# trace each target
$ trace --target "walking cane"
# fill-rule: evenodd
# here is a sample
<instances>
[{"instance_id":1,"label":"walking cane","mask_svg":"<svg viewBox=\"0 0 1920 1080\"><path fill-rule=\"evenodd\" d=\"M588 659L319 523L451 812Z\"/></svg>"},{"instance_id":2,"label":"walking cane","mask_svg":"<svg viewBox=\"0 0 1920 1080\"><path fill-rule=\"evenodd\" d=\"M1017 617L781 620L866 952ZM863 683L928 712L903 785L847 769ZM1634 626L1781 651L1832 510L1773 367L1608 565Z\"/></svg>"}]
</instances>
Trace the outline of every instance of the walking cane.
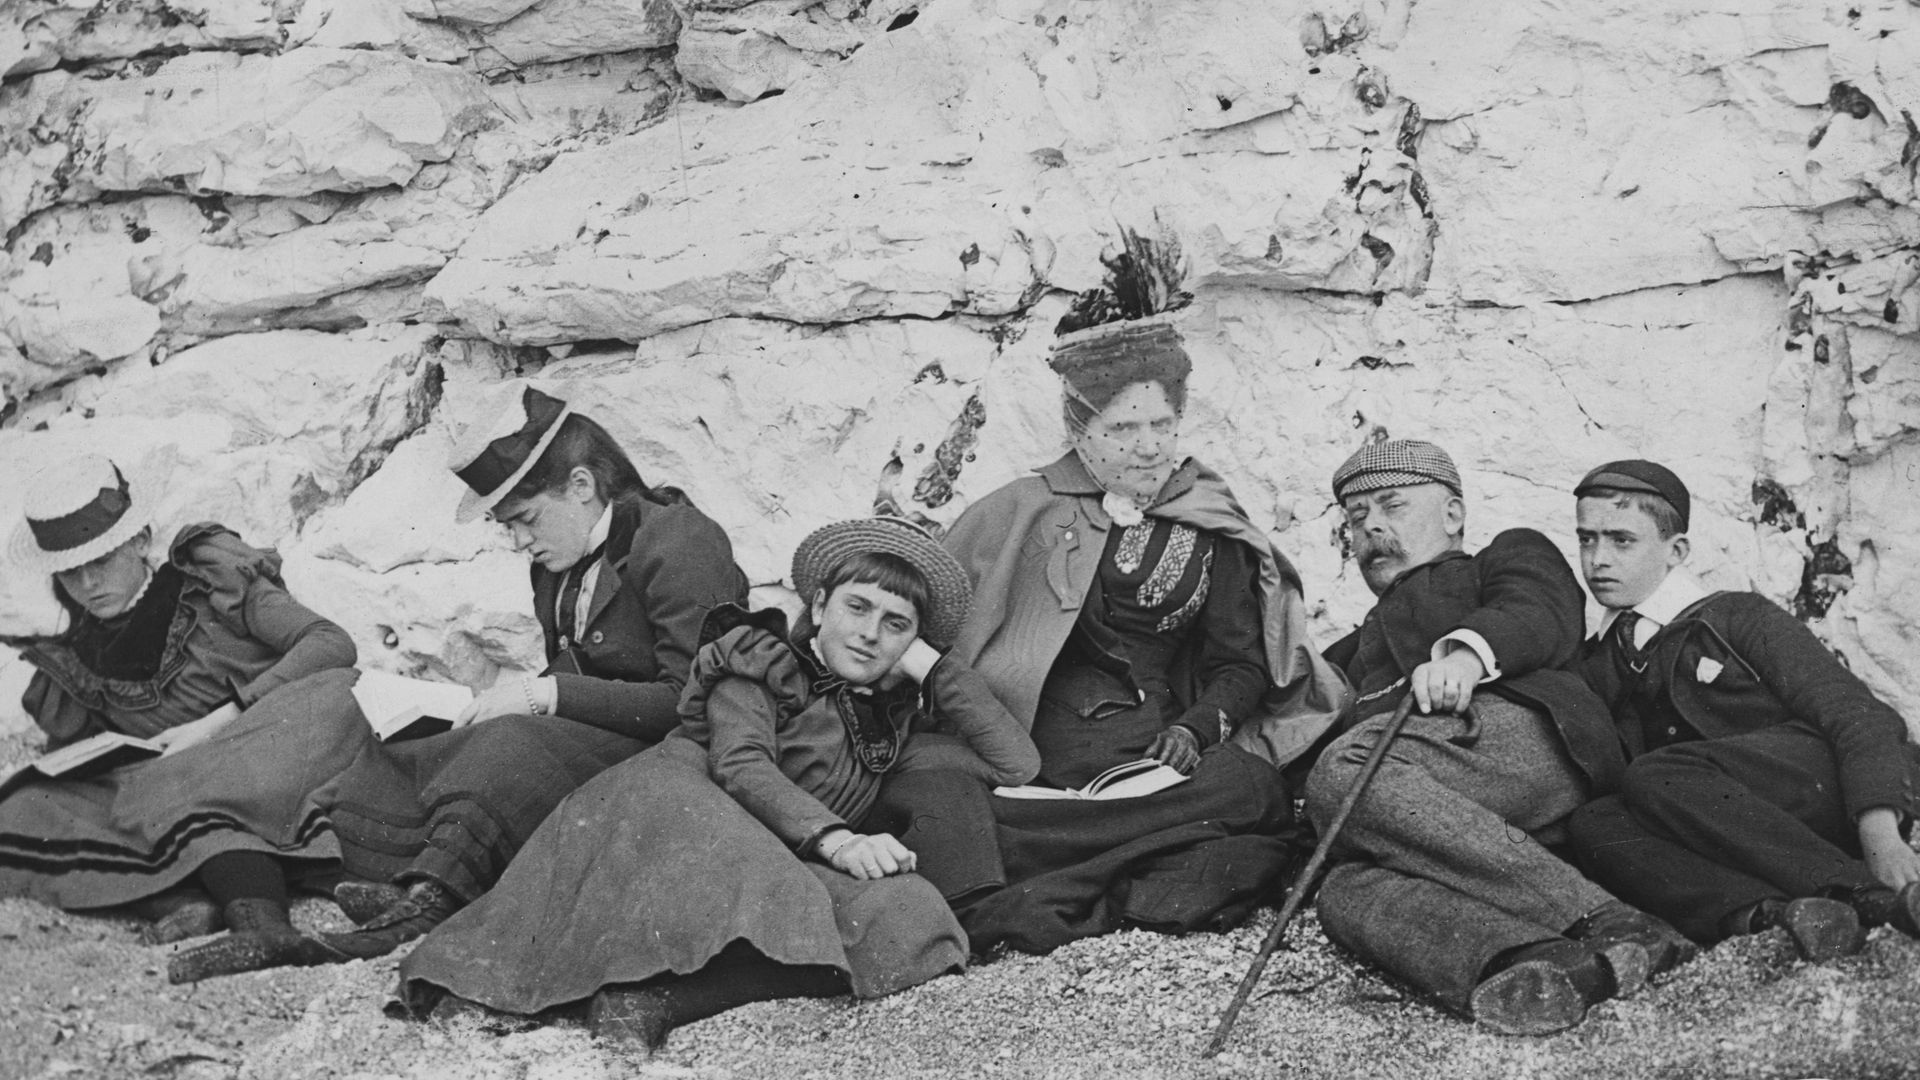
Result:
<instances>
[{"instance_id":1,"label":"walking cane","mask_svg":"<svg viewBox=\"0 0 1920 1080\"><path fill-rule=\"evenodd\" d=\"M1285 930L1313 887L1335 840L1408 718L1415 701L1414 695L1409 691L1384 728L1307 863L1290 890L1276 922L1223 1014L1212 1038L1203 1052L1203 1057L1213 1057L1222 1050L1238 1017L1271 957L1283 940Z\"/></svg>"}]
</instances>

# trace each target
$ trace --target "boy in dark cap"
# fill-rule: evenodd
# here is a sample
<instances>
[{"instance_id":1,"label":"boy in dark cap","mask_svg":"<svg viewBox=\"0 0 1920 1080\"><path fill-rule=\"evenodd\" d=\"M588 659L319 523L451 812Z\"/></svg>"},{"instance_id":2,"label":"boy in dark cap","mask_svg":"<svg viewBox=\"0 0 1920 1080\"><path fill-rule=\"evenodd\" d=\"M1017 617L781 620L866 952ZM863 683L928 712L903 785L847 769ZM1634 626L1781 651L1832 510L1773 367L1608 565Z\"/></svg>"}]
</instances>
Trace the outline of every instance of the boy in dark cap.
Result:
<instances>
[{"instance_id":1,"label":"boy in dark cap","mask_svg":"<svg viewBox=\"0 0 1920 1080\"><path fill-rule=\"evenodd\" d=\"M1576 854L1588 874L1629 902L1662 916L1701 944L1776 927L1786 929L1803 958L1817 961L1860 951L1867 927L1888 923L1909 935L1920 935L1920 858L1901 836L1914 804L1920 761L1903 722L1791 615L1754 592L1707 592L1681 567L1689 552L1690 494L1675 473L1651 461L1629 460L1600 465L1577 485L1577 532L1583 575L1607 616L1582 651L1583 672L1612 710L1620 740L1631 759L1620 792L1582 807L1571 821Z\"/></svg>"}]
</instances>

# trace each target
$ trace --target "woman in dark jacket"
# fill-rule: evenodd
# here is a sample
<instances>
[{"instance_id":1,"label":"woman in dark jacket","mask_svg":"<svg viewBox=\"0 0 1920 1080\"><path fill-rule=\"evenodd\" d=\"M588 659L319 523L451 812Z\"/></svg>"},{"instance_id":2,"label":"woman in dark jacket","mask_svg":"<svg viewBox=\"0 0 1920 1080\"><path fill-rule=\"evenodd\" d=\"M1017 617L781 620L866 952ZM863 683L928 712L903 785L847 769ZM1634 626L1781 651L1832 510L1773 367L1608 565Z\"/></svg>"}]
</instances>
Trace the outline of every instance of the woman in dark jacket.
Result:
<instances>
[{"instance_id":1,"label":"woman in dark jacket","mask_svg":"<svg viewBox=\"0 0 1920 1080\"><path fill-rule=\"evenodd\" d=\"M305 794L351 764L369 739L350 695L356 648L342 629L297 602L282 585L278 555L250 547L231 531L209 522L181 529L158 568L148 565L151 532L144 492L107 458L88 455L45 470L31 481L10 562L30 572L49 574L67 627L55 636L15 642L36 670L22 702L55 750L111 733L139 737L165 747L165 756L81 777L48 779L22 772L0 794L0 896L25 896L77 911L141 902L145 914L161 916L144 938L156 944L218 929L221 906L245 908L244 919L286 927L286 886L281 860L307 865L333 858L332 844Z\"/></svg>"},{"instance_id":2,"label":"woman in dark jacket","mask_svg":"<svg viewBox=\"0 0 1920 1080\"><path fill-rule=\"evenodd\" d=\"M313 795L332 821L348 880L335 890L343 908L365 922L355 933L323 935L324 955L298 943L266 949L238 934L177 957L169 976L182 982L261 967L378 956L421 934L490 888L522 844L564 795L603 770L656 743L679 723L675 711L703 619L715 605L745 601L746 585L724 531L672 488L650 488L604 428L530 385L503 387L499 409L479 413L494 422L469 429L453 456L453 470L469 488L457 516L466 521L488 512L530 556L535 613L544 631L548 664L542 675L504 677L476 697L453 731L421 740L375 745L339 777Z\"/></svg>"}]
</instances>

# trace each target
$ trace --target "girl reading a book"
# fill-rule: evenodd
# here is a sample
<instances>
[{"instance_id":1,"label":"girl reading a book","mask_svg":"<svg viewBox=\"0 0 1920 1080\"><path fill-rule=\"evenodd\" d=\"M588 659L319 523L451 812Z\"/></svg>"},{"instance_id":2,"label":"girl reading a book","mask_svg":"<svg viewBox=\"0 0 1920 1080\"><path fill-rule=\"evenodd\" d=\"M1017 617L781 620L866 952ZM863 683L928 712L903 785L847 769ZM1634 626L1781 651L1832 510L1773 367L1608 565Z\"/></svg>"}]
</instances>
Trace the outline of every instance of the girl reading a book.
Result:
<instances>
[{"instance_id":1,"label":"girl reading a book","mask_svg":"<svg viewBox=\"0 0 1920 1080\"><path fill-rule=\"evenodd\" d=\"M284 928L288 935L286 864L312 866L332 855L320 823L304 796L353 761L368 739L350 694L356 650L346 633L286 592L277 554L251 547L221 525L205 523L182 528L154 565L149 495L133 474L103 456L87 455L57 463L30 479L9 554L12 571L48 575L65 627L52 636L14 641L35 669L22 703L61 757L84 756L87 741L122 743L134 736L162 755L96 773L81 767L54 779L30 770L9 782L0 798L0 896L26 896L75 911L130 904L158 920L142 936L156 944L217 930L222 922Z\"/></svg>"},{"instance_id":2,"label":"girl reading a book","mask_svg":"<svg viewBox=\"0 0 1920 1080\"><path fill-rule=\"evenodd\" d=\"M1180 306L1178 247L1126 233L1104 287L1082 295L1061 324L1050 364L1063 379L1063 411L1071 447L1064 457L982 497L957 520L944 542L978 582L975 605L953 651L976 669L1029 730L1042 755L1041 785L1076 789L1115 765L1153 759L1189 778L1151 794L1109 800L1011 798L992 794L973 777L935 770L904 774L889 784L881 804L913 818L927 873L955 906L977 950L1001 943L1034 953L1127 924L1174 932L1230 923L1249 911L1285 867L1290 805L1280 768L1329 727L1348 696L1345 683L1310 646L1298 576L1245 514L1218 473L1176 451L1192 362L1165 311Z\"/></svg>"},{"instance_id":3,"label":"girl reading a book","mask_svg":"<svg viewBox=\"0 0 1920 1080\"><path fill-rule=\"evenodd\" d=\"M516 381L499 386L482 401L452 452L451 469L467 488L456 515L463 522L488 513L529 557L534 614L543 630L547 665L539 675L504 674L460 712L455 730L411 741L375 743L346 770L311 795L332 824L345 875L334 896L361 925L356 932L315 936L324 949L270 946L237 933L181 955L170 966L170 977L179 982L282 964L321 963L382 955L418 936L485 892L556 803L590 777L658 742L680 721L676 710L703 620L713 606L745 600L747 585L725 532L675 488L648 485L606 429L530 383Z\"/></svg>"},{"instance_id":4,"label":"girl reading a book","mask_svg":"<svg viewBox=\"0 0 1920 1080\"><path fill-rule=\"evenodd\" d=\"M1039 765L1026 734L967 666L939 652L965 619L971 585L964 571L926 532L899 518L875 518L833 524L810 534L794 555L792 574L807 611L790 632L783 612L719 609L711 619L679 710L684 724L658 746L584 785L547 818L493 891L428 934L401 966L402 1000L414 1012L448 992L436 1015L482 1006L524 1015L584 1000L594 1034L651 1050L672 1027L751 1001L793 996L884 995L965 966L968 941L936 888L914 872L919 856L878 824L871 810L883 776L927 759L990 783L1024 783ZM923 733L936 722L944 738Z\"/></svg>"}]
</instances>

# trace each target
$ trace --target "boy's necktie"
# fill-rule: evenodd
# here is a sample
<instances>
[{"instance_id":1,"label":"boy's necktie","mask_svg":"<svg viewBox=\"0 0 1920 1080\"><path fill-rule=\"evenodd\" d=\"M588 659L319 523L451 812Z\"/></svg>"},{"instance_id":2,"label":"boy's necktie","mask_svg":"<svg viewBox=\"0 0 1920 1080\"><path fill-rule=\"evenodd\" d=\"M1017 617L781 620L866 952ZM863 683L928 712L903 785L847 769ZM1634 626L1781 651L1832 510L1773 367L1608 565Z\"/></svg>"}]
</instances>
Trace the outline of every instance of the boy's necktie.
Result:
<instances>
[{"instance_id":1,"label":"boy's necktie","mask_svg":"<svg viewBox=\"0 0 1920 1080\"><path fill-rule=\"evenodd\" d=\"M1611 644L1618 658L1635 674L1643 672L1646 665L1646 659L1643 651L1635 642L1637 626L1642 617L1633 609L1627 609L1620 612L1610 629Z\"/></svg>"}]
</instances>

